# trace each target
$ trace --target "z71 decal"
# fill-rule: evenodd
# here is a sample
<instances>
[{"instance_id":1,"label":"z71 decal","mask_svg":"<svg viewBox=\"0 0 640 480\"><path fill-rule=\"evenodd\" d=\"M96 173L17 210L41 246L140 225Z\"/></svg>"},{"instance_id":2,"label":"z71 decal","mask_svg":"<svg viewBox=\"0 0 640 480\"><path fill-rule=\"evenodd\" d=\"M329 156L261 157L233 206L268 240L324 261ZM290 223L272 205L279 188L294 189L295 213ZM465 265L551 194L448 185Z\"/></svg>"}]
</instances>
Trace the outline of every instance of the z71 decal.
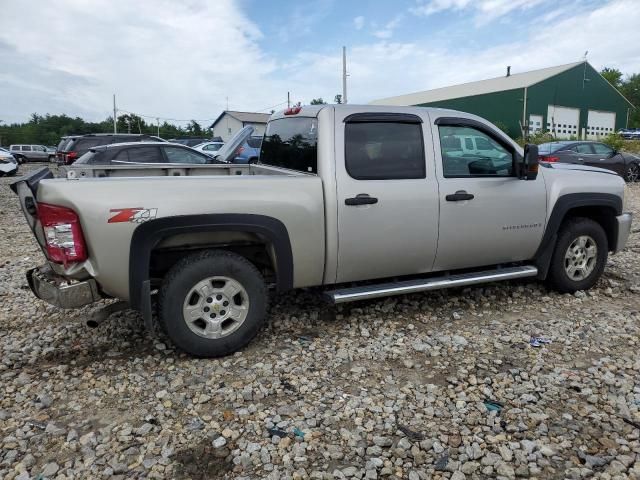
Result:
<instances>
[{"instance_id":1,"label":"z71 decal","mask_svg":"<svg viewBox=\"0 0 640 480\"><path fill-rule=\"evenodd\" d=\"M136 223L142 223L152 219L155 219L157 215L157 208L146 209L144 208L121 208L117 209L110 209L110 216L107 223L121 223L125 222Z\"/></svg>"}]
</instances>

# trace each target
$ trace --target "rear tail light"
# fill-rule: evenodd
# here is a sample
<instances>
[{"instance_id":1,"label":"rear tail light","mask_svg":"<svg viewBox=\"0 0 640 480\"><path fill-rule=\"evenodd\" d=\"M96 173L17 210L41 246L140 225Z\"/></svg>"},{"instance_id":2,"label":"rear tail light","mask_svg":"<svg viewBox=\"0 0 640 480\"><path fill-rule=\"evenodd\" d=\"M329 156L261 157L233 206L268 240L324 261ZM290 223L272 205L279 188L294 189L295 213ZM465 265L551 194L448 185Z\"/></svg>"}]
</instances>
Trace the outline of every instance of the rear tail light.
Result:
<instances>
[{"instance_id":1,"label":"rear tail light","mask_svg":"<svg viewBox=\"0 0 640 480\"><path fill-rule=\"evenodd\" d=\"M74 151L72 151L65 154L65 163L69 164L76 160L78 157L78 153Z\"/></svg>"},{"instance_id":2,"label":"rear tail light","mask_svg":"<svg viewBox=\"0 0 640 480\"><path fill-rule=\"evenodd\" d=\"M44 230L47 254L48 259L56 263L63 263L66 267L69 263L80 262L87 259L87 250L78 215L71 209L64 207L43 203L38 203L38 217Z\"/></svg>"},{"instance_id":3,"label":"rear tail light","mask_svg":"<svg viewBox=\"0 0 640 480\"><path fill-rule=\"evenodd\" d=\"M559 157L555 156L546 156L542 155L544 156L539 156L539 161L542 162L554 163L559 161Z\"/></svg>"}]
</instances>

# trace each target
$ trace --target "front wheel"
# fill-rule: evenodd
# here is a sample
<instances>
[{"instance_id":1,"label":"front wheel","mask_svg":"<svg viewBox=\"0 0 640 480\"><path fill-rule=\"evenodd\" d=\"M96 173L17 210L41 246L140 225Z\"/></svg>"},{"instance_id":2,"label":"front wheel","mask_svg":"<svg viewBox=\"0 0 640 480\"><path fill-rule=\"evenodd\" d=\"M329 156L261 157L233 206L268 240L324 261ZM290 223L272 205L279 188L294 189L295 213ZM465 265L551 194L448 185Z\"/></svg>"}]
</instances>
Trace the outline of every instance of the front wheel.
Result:
<instances>
[{"instance_id":1,"label":"front wheel","mask_svg":"<svg viewBox=\"0 0 640 480\"><path fill-rule=\"evenodd\" d=\"M608 255L608 243L606 235L599 223L587 218L575 218L570 220L561 228L551 262L549 273L549 280L554 288L563 293L573 293L579 290L587 290L595 284L604 270Z\"/></svg>"},{"instance_id":2,"label":"front wheel","mask_svg":"<svg viewBox=\"0 0 640 480\"><path fill-rule=\"evenodd\" d=\"M171 340L182 350L192 355L200 357L218 357L230 354L244 347L255 337L265 320L268 302L267 288L262 276L255 266L243 257L231 252L210 250L191 255L178 262L168 273L161 288L159 299L159 311L161 323Z\"/></svg>"},{"instance_id":3,"label":"front wheel","mask_svg":"<svg viewBox=\"0 0 640 480\"><path fill-rule=\"evenodd\" d=\"M640 168L638 164L632 163L627 166L625 173L625 180L630 183L632 183L637 182L640 178Z\"/></svg>"}]
</instances>

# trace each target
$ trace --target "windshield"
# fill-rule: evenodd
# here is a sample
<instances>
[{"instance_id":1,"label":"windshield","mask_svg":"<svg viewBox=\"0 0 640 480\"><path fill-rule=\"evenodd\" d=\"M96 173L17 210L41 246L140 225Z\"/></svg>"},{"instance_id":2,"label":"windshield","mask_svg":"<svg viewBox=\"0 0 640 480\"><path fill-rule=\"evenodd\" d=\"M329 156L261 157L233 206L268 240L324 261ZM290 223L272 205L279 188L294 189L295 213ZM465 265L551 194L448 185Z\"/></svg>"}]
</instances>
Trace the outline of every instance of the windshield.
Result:
<instances>
[{"instance_id":1,"label":"windshield","mask_svg":"<svg viewBox=\"0 0 640 480\"><path fill-rule=\"evenodd\" d=\"M310 173L317 173L317 118L297 117L280 119L269 122L262 144L260 155L260 163Z\"/></svg>"}]
</instances>

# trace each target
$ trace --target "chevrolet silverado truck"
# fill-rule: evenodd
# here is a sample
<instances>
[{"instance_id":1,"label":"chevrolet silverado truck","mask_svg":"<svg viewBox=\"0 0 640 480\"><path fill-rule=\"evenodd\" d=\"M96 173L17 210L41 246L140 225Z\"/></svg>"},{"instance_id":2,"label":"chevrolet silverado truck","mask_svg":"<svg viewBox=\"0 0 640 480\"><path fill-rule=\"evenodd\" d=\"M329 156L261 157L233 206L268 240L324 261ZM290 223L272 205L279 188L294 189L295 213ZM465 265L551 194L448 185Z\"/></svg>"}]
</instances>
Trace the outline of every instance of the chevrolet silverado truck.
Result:
<instances>
[{"instance_id":1,"label":"chevrolet silverado truck","mask_svg":"<svg viewBox=\"0 0 640 480\"><path fill-rule=\"evenodd\" d=\"M27 221L49 262L26 273L34 295L62 308L80 307L103 298L119 298L140 312L148 328L156 317L172 341L181 349L198 357L224 356L243 347L257 334L267 314L269 292L320 286L329 300L337 303L527 277L545 280L562 293L591 288L602 274L609 253L623 250L630 231L632 216L624 211L624 180L609 171L576 165L538 164L537 146L527 145L524 150L491 123L471 114L436 108L339 105L297 107L271 115L256 165L213 165L195 174L144 175L141 171L115 175L56 178L45 167L17 180L12 187L19 197ZM484 139L482 151L470 152L461 143L470 137Z\"/></svg>"}]
</instances>

